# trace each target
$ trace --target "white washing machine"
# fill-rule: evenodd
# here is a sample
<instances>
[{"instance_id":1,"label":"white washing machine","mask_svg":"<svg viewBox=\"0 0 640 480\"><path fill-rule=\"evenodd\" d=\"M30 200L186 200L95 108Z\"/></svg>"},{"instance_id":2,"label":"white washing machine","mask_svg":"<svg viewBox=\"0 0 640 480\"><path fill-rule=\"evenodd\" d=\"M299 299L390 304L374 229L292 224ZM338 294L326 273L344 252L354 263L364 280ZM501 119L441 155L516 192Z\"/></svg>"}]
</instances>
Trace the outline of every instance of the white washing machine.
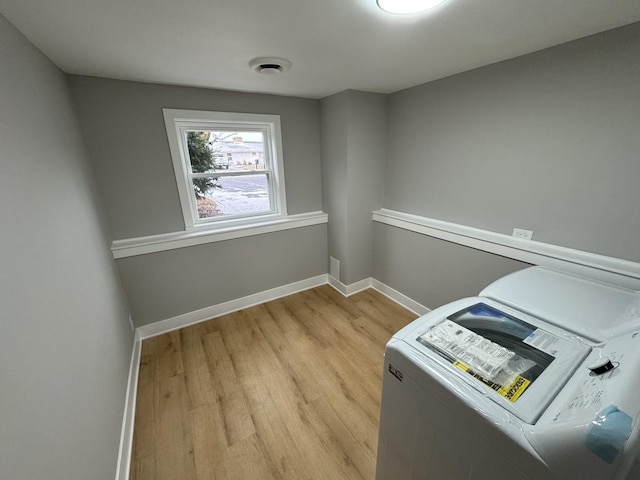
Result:
<instances>
[{"instance_id":1,"label":"white washing machine","mask_svg":"<svg viewBox=\"0 0 640 480\"><path fill-rule=\"evenodd\" d=\"M535 266L512 274L493 283L476 297L461 299L424 315L396 333L386 346L376 480L428 479L433 480L609 480L640 480L640 294L634 291Z\"/></svg>"}]
</instances>

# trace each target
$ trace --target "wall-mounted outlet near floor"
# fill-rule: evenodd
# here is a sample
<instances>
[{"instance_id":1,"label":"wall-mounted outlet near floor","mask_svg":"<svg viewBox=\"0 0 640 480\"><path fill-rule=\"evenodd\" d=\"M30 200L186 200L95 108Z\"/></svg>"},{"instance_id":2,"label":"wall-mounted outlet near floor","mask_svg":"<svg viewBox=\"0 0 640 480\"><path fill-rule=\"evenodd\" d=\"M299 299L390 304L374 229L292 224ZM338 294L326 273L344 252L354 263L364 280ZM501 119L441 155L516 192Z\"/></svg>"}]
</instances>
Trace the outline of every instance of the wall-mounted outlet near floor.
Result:
<instances>
[{"instance_id":1,"label":"wall-mounted outlet near floor","mask_svg":"<svg viewBox=\"0 0 640 480\"><path fill-rule=\"evenodd\" d=\"M533 231L518 228L514 228L513 231L512 235L513 237L525 240L531 240L533 235Z\"/></svg>"},{"instance_id":2,"label":"wall-mounted outlet near floor","mask_svg":"<svg viewBox=\"0 0 640 480\"><path fill-rule=\"evenodd\" d=\"M330 257L330 275L337 280L341 279L340 278L340 261L334 257Z\"/></svg>"}]
</instances>

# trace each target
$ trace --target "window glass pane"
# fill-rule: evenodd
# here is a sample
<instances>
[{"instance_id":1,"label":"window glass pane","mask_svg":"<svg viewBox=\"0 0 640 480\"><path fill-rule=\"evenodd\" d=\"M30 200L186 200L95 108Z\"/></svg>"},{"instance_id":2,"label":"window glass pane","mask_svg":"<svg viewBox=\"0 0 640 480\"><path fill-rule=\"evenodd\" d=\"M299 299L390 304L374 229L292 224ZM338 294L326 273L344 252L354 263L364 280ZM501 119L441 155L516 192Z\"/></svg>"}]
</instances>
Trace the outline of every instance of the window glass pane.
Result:
<instances>
[{"instance_id":1,"label":"window glass pane","mask_svg":"<svg viewBox=\"0 0 640 480\"><path fill-rule=\"evenodd\" d=\"M264 214L286 215L286 205L279 115L163 109L163 112L186 230L207 224L207 228L213 231L216 219L229 219L231 223L223 222L219 225L236 224L243 227L254 223L251 218L255 216L255 224L260 223L271 217ZM237 217L238 223L232 220Z\"/></svg>"},{"instance_id":2,"label":"window glass pane","mask_svg":"<svg viewBox=\"0 0 640 480\"><path fill-rule=\"evenodd\" d=\"M268 179L266 174L258 174L256 175L231 176L218 178L212 177L193 179L194 188L198 210L199 219L222 216L239 215L246 215L270 212L271 208L269 194ZM205 193L202 195L202 189L206 186Z\"/></svg>"},{"instance_id":3,"label":"window glass pane","mask_svg":"<svg viewBox=\"0 0 640 480\"><path fill-rule=\"evenodd\" d=\"M218 171L232 171L265 170L265 160L268 164L268 157L265 153L265 140L263 131L249 130L227 130L217 129L215 130L193 131L186 131L186 137L189 154L191 170L194 173L206 173Z\"/></svg>"}]
</instances>

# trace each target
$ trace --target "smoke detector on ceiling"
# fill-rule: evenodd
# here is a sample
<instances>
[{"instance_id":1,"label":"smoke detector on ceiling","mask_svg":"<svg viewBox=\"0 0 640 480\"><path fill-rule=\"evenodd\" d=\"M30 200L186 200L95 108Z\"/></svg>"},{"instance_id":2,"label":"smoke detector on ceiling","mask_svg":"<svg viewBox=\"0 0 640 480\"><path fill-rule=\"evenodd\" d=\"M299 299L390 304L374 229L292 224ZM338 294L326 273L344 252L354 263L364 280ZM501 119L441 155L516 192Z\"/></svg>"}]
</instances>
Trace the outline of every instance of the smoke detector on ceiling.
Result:
<instances>
[{"instance_id":1,"label":"smoke detector on ceiling","mask_svg":"<svg viewBox=\"0 0 640 480\"><path fill-rule=\"evenodd\" d=\"M286 72L291 66L291 62L282 58L274 57L259 57L254 59L249 62L250 68L255 72L267 75L277 74Z\"/></svg>"}]
</instances>

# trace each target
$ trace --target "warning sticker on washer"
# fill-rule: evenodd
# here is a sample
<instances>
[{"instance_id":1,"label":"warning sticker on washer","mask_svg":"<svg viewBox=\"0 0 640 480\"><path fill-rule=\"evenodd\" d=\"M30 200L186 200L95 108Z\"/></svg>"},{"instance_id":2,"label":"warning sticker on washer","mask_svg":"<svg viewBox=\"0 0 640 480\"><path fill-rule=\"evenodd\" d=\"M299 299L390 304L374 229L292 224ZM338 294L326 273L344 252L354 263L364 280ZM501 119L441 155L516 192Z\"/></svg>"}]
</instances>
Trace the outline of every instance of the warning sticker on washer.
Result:
<instances>
[{"instance_id":1,"label":"warning sticker on washer","mask_svg":"<svg viewBox=\"0 0 640 480\"><path fill-rule=\"evenodd\" d=\"M501 371L513 356L513 352L450 320L444 320L430 329L419 337L419 341L431 344L454 358L463 362L484 377L493 380Z\"/></svg>"},{"instance_id":2,"label":"warning sticker on washer","mask_svg":"<svg viewBox=\"0 0 640 480\"><path fill-rule=\"evenodd\" d=\"M514 403L518 400L531 383L531 381L517 374L510 384L504 385L484 378L475 372L466 365L460 361L456 361L452 364L479 380L486 385L511 402Z\"/></svg>"},{"instance_id":3,"label":"warning sticker on washer","mask_svg":"<svg viewBox=\"0 0 640 480\"><path fill-rule=\"evenodd\" d=\"M547 354L556 357L560 351L564 349L567 342L559 337L544 330L538 329L529 334L522 342L530 345Z\"/></svg>"}]
</instances>

